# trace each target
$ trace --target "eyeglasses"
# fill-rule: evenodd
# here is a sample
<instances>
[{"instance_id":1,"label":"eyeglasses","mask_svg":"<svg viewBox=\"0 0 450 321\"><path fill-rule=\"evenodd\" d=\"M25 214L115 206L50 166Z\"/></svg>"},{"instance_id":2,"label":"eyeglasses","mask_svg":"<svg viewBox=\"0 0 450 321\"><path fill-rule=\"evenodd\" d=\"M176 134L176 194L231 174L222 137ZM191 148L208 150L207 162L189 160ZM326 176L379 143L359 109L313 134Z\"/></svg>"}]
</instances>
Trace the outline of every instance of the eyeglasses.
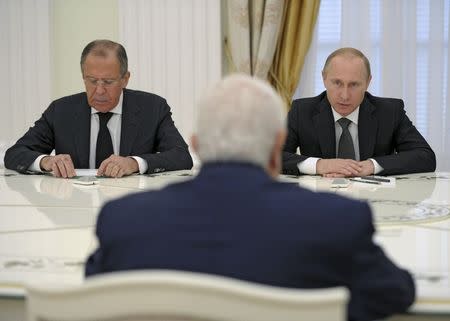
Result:
<instances>
[{"instance_id":1,"label":"eyeglasses","mask_svg":"<svg viewBox=\"0 0 450 321\"><path fill-rule=\"evenodd\" d=\"M99 79L91 77L84 77L83 79L86 85L89 86L93 87L102 86L107 88L116 86L120 81L123 78L115 79Z\"/></svg>"}]
</instances>

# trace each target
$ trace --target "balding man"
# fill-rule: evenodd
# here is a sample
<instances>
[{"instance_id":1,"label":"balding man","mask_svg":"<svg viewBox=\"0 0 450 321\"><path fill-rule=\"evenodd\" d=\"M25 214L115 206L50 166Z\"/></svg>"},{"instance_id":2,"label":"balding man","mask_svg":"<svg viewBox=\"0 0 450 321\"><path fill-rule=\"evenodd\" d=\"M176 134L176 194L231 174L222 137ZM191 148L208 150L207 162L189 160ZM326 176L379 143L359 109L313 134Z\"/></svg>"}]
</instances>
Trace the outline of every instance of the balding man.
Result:
<instances>
[{"instance_id":1,"label":"balding man","mask_svg":"<svg viewBox=\"0 0 450 321\"><path fill-rule=\"evenodd\" d=\"M322 73L323 82L326 90L317 97L298 99L293 102L288 118L288 134L283 155L283 172L287 174L318 174L331 177L356 176L364 176L374 174L387 175L434 171L436 167L435 155L431 148L406 115L402 99L376 97L367 92L371 79L370 63L361 51L353 48L342 48L335 51L327 58ZM295 154L298 147L301 155Z\"/></svg>"}]
</instances>

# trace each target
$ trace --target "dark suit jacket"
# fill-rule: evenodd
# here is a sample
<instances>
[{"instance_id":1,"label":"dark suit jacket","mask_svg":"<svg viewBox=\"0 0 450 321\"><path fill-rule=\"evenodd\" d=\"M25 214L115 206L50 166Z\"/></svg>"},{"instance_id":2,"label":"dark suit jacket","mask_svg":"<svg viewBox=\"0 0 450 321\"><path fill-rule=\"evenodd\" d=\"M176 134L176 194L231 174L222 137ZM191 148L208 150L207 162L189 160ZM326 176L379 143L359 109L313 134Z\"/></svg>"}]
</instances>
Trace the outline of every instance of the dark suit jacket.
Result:
<instances>
[{"instance_id":1,"label":"dark suit jacket","mask_svg":"<svg viewBox=\"0 0 450 321\"><path fill-rule=\"evenodd\" d=\"M170 170L190 169L192 165L192 160L185 142L176 128L171 117L170 107L164 99L156 95L144 92L125 89L123 95L120 149L120 156L140 156L148 162L148 173ZM91 108L88 104L86 93L81 93L56 100L45 110L41 118L13 146L6 151L4 162L6 167L20 172L25 172L38 156L44 154L50 154L54 149L56 154L69 154L76 168L89 168Z\"/></svg>"},{"instance_id":2,"label":"dark suit jacket","mask_svg":"<svg viewBox=\"0 0 450 321\"><path fill-rule=\"evenodd\" d=\"M312 192L301 188L297 185L277 182L269 178L261 168L245 164L215 164L204 165L198 177L190 181L171 185L160 191L145 192L125 197L106 204L99 215L96 230L99 242L99 249L91 255L86 265L86 275L123 270L144 269L172 269L215 274L277 286L297 288L318 288L344 285L350 289L349 320L370 320L403 311L414 301L414 284L409 273L396 267L372 241L374 230L370 209L367 204L330 194Z\"/></svg>"},{"instance_id":3,"label":"dark suit jacket","mask_svg":"<svg viewBox=\"0 0 450 321\"><path fill-rule=\"evenodd\" d=\"M372 158L378 162L384 169L380 174L385 175L413 173L418 172L433 172L436 167L435 155L431 148L406 115L403 101L399 99L375 97L366 92L365 97L360 106L358 122L358 131L360 155L360 160ZM315 157L327 159L336 158L335 127L330 104L326 96L326 92L322 92L319 96L294 100L288 115L288 134L283 153L283 173L299 175L297 164L309 157ZM294 154L299 146L301 155Z\"/></svg>"}]
</instances>

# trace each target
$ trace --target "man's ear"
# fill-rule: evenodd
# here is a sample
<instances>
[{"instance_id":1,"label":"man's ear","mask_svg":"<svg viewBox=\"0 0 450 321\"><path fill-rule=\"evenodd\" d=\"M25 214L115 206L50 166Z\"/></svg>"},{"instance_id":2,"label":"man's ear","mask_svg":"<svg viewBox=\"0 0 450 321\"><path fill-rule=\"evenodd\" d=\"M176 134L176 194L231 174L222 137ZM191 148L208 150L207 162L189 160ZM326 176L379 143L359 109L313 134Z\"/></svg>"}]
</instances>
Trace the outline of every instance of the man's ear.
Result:
<instances>
[{"instance_id":1,"label":"man's ear","mask_svg":"<svg viewBox=\"0 0 450 321\"><path fill-rule=\"evenodd\" d=\"M198 140L196 135L194 134L193 134L190 139L191 145L192 148L194 152L198 154Z\"/></svg>"},{"instance_id":2,"label":"man's ear","mask_svg":"<svg viewBox=\"0 0 450 321\"><path fill-rule=\"evenodd\" d=\"M371 74L368 78L367 83L366 92L368 88L372 79L372 78Z\"/></svg>"},{"instance_id":3,"label":"man's ear","mask_svg":"<svg viewBox=\"0 0 450 321\"><path fill-rule=\"evenodd\" d=\"M131 75L129 71L128 70L122 78L122 88L126 88L127 85L130 78L130 74Z\"/></svg>"},{"instance_id":4,"label":"man's ear","mask_svg":"<svg viewBox=\"0 0 450 321\"><path fill-rule=\"evenodd\" d=\"M282 130L277 133L277 134L275 138L274 144L270 155L269 162L267 165L267 171L272 177L276 177L281 171L282 167L282 150L284 146L286 137L287 135L286 130Z\"/></svg>"}]
</instances>

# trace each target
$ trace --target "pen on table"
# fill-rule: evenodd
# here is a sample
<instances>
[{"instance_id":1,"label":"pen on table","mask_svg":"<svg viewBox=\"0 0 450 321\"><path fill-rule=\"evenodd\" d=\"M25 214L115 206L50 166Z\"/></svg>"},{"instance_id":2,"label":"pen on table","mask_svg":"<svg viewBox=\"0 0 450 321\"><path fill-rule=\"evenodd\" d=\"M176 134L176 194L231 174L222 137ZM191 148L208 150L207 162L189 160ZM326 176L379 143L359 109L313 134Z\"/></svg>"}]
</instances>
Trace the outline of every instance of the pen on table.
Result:
<instances>
[{"instance_id":1,"label":"pen on table","mask_svg":"<svg viewBox=\"0 0 450 321\"><path fill-rule=\"evenodd\" d=\"M390 179L386 178L375 177L373 176L365 176L361 177L361 179L370 180L380 182L385 182L389 183L390 181Z\"/></svg>"},{"instance_id":2,"label":"pen on table","mask_svg":"<svg viewBox=\"0 0 450 321\"><path fill-rule=\"evenodd\" d=\"M366 180L358 179L350 178L349 180L351 181L363 183L372 184L380 185L381 183L381 182L370 180Z\"/></svg>"}]
</instances>

